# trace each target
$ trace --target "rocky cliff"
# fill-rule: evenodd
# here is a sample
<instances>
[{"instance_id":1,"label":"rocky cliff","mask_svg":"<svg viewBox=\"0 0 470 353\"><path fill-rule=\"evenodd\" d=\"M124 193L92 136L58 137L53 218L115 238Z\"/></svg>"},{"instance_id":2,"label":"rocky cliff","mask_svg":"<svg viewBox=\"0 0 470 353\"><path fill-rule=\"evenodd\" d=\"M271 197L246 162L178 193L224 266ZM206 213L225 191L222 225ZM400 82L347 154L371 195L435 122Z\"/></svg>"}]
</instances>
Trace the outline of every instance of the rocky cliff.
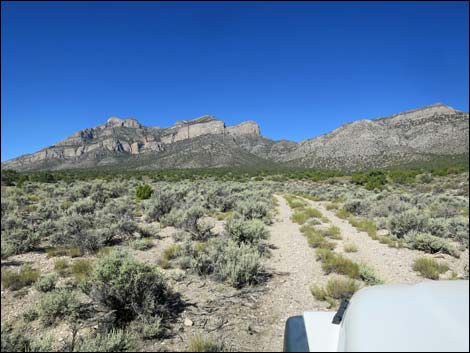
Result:
<instances>
[{"instance_id":1,"label":"rocky cliff","mask_svg":"<svg viewBox=\"0 0 470 353\"><path fill-rule=\"evenodd\" d=\"M336 169L340 168L353 169L358 166L375 168L392 166L401 161L406 162L425 160L430 158L434 155L455 155L468 154L469 148L469 115L442 104L436 104L387 117L370 120L359 120L342 126L330 133L301 142L297 149L284 156L282 160L303 166Z\"/></svg>"},{"instance_id":2,"label":"rocky cliff","mask_svg":"<svg viewBox=\"0 0 470 353\"><path fill-rule=\"evenodd\" d=\"M209 167L234 166L270 166L282 164L294 166L335 169L353 169L385 167L401 163L430 160L435 156L469 155L469 115L442 104L437 104L381 118L361 120L346 124L327 134L298 143L286 140L274 141L261 136L258 124L251 120L227 127L224 122L212 116L205 116L195 119L177 121L173 126L166 128L142 126L136 119L111 117L104 124L79 131L62 141L32 154L28 154L2 163L2 168L22 170L43 169L86 168L105 166L144 168Z\"/></svg>"}]
</instances>

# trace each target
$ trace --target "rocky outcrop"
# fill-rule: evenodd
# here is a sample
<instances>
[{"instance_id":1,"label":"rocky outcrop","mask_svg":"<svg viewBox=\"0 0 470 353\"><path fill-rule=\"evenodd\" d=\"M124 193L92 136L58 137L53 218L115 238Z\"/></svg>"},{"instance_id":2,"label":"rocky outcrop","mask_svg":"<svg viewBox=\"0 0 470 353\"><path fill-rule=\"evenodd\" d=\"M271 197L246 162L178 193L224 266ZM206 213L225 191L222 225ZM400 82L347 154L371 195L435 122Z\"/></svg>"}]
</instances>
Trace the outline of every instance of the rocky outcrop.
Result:
<instances>
[{"instance_id":1,"label":"rocky outcrop","mask_svg":"<svg viewBox=\"0 0 470 353\"><path fill-rule=\"evenodd\" d=\"M226 132L231 135L240 136L250 135L253 136L260 136L260 130L259 126L256 122L252 121L248 121L232 126L230 126L226 128Z\"/></svg>"},{"instance_id":2,"label":"rocky outcrop","mask_svg":"<svg viewBox=\"0 0 470 353\"><path fill-rule=\"evenodd\" d=\"M93 128L86 128L51 146L32 154L25 155L2 163L2 167L20 170L40 169L85 168L105 165L121 167L144 168L208 167L242 165L256 166L282 164L314 168L339 169L355 169L393 166L398 163L424 160L437 156L469 155L469 113L463 113L441 103L381 118L361 120L346 124L327 134L298 143L286 140L274 141L261 136L258 124L252 120L228 127L223 121L208 115L195 119L177 121L173 126L166 128L142 126L136 119L111 117L103 124Z\"/></svg>"}]
</instances>

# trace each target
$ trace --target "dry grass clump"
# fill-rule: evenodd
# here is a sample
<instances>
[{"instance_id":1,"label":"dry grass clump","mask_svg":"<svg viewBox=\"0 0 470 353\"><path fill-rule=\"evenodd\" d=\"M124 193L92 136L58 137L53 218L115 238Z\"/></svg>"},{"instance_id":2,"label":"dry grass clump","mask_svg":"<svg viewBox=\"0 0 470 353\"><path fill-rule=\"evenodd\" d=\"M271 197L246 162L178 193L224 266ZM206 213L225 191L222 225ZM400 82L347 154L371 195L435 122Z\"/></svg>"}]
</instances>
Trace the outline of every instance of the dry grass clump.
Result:
<instances>
[{"instance_id":1,"label":"dry grass clump","mask_svg":"<svg viewBox=\"0 0 470 353\"><path fill-rule=\"evenodd\" d=\"M46 251L48 257L67 256L69 256L73 258L82 256L83 254L80 248L76 247L72 247L68 248L64 247L57 247L53 248L48 248Z\"/></svg>"},{"instance_id":2,"label":"dry grass clump","mask_svg":"<svg viewBox=\"0 0 470 353\"><path fill-rule=\"evenodd\" d=\"M163 252L161 257L158 261L159 266L165 269L169 268L170 266L170 261L174 259L180 255L181 251L181 246L176 244L171 244L166 247Z\"/></svg>"},{"instance_id":3,"label":"dry grass clump","mask_svg":"<svg viewBox=\"0 0 470 353\"><path fill-rule=\"evenodd\" d=\"M353 252L357 252L358 250L357 246L352 242L346 242L343 247L344 251L349 253Z\"/></svg>"},{"instance_id":4,"label":"dry grass clump","mask_svg":"<svg viewBox=\"0 0 470 353\"><path fill-rule=\"evenodd\" d=\"M423 277L435 280L439 279L440 275L448 271L449 267L444 263L440 263L434 259L429 257L420 257L415 260L412 267L414 271L419 272Z\"/></svg>"},{"instance_id":5,"label":"dry grass clump","mask_svg":"<svg viewBox=\"0 0 470 353\"><path fill-rule=\"evenodd\" d=\"M203 335L196 335L191 338L189 343L188 352L219 352L224 351L224 348L222 344L218 343L210 338L202 336Z\"/></svg>"},{"instance_id":6,"label":"dry grass clump","mask_svg":"<svg viewBox=\"0 0 470 353\"><path fill-rule=\"evenodd\" d=\"M93 269L93 260L87 259L81 259L83 260L78 260L72 263L70 270L76 281L80 282L84 281L88 278L91 273Z\"/></svg>"},{"instance_id":7,"label":"dry grass clump","mask_svg":"<svg viewBox=\"0 0 470 353\"><path fill-rule=\"evenodd\" d=\"M70 265L68 260L64 259L58 259L54 261L54 270L60 275L64 277L70 274Z\"/></svg>"},{"instance_id":8,"label":"dry grass clump","mask_svg":"<svg viewBox=\"0 0 470 353\"><path fill-rule=\"evenodd\" d=\"M322 288L323 287L315 286L311 287L311 292L314 297L318 300L323 301L327 301L332 307L336 302L336 300L347 299L351 298L354 293L360 288L358 282L352 279L336 278L332 278L328 280L326 287Z\"/></svg>"},{"instance_id":9,"label":"dry grass clump","mask_svg":"<svg viewBox=\"0 0 470 353\"><path fill-rule=\"evenodd\" d=\"M331 251L326 249L316 249L316 253L317 257L322 263L322 267L323 271L327 274L333 273L342 274L354 279L360 279L360 268L358 264L353 261Z\"/></svg>"},{"instance_id":10,"label":"dry grass clump","mask_svg":"<svg viewBox=\"0 0 470 353\"><path fill-rule=\"evenodd\" d=\"M6 289L7 288L13 290L18 290L22 288L30 285L34 283L38 280L40 273L38 270L34 270L30 265L23 265L19 271L20 272L4 269L1 270L1 278L2 288Z\"/></svg>"}]
</instances>

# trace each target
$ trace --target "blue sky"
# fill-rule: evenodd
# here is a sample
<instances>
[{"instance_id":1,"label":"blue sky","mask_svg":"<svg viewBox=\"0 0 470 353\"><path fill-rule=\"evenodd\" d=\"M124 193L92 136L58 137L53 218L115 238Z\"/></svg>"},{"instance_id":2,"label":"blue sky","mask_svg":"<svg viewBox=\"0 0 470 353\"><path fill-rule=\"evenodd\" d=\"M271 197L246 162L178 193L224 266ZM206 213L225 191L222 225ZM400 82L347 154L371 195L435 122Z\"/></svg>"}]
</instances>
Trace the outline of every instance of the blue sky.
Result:
<instances>
[{"instance_id":1,"label":"blue sky","mask_svg":"<svg viewBox=\"0 0 470 353\"><path fill-rule=\"evenodd\" d=\"M2 66L1 71L1 161L51 145L78 130L102 124L109 116L132 117L149 126L171 126L175 120L194 118L206 114L214 115L230 125L246 120L257 120L264 136L274 139L302 140L328 132L349 121L387 115L438 102L468 112L469 58L469 8L466 2L325 3L319 2L178 2L2 2L1 29Z\"/></svg>"}]
</instances>

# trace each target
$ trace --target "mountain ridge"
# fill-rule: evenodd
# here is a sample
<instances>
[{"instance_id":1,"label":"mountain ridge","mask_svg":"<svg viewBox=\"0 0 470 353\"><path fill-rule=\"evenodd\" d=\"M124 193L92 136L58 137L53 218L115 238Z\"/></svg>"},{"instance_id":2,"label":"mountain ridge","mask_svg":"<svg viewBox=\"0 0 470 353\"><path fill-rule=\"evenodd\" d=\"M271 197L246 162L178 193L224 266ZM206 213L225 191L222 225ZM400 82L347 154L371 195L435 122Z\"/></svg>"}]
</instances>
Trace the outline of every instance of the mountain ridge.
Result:
<instances>
[{"instance_id":1,"label":"mountain ridge","mask_svg":"<svg viewBox=\"0 0 470 353\"><path fill-rule=\"evenodd\" d=\"M468 113L461 112L441 103L437 103L384 117L357 120L340 126L331 132L297 142L286 140L272 140L261 135L261 129L255 121L249 120L228 127L223 121L208 114L194 119L176 121L171 127L144 126L135 118L110 117L104 123L94 127L80 130L55 144L30 154L26 154L2 163L2 169L31 170L49 169L92 168L107 165L133 165L137 168L186 168L267 165L283 164L302 167L332 169L353 169L385 167L401 162L425 161L431 155L455 155L468 154Z\"/></svg>"}]
</instances>

